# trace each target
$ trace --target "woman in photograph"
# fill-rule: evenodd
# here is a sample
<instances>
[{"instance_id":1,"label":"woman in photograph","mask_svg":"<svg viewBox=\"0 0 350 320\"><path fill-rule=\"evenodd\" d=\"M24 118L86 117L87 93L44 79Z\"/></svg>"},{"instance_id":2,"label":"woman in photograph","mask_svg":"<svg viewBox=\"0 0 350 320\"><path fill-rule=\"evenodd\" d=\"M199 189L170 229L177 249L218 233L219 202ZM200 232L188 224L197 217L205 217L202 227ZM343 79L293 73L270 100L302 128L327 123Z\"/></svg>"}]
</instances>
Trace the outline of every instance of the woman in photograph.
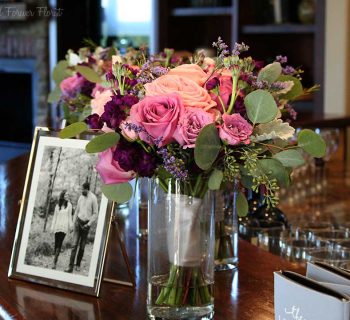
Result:
<instances>
[{"instance_id":1,"label":"woman in photograph","mask_svg":"<svg viewBox=\"0 0 350 320\"><path fill-rule=\"evenodd\" d=\"M54 263L52 269L56 269L58 258L61 251L63 241L67 233L71 231L73 227L72 214L72 205L69 200L69 196L68 191L64 190L60 193L58 202L55 208L54 214L51 227L51 230L55 235Z\"/></svg>"}]
</instances>

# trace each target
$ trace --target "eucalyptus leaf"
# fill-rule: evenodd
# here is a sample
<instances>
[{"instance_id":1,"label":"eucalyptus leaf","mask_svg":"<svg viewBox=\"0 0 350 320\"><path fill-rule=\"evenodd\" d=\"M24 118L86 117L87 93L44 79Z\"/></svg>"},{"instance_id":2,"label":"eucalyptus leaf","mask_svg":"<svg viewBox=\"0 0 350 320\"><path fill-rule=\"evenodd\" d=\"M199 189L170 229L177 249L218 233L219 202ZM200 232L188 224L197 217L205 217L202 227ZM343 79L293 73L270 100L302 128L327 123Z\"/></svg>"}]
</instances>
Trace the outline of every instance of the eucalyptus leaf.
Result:
<instances>
[{"instance_id":1,"label":"eucalyptus leaf","mask_svg":"<svg viewBox=\"0 0 350 320\"><path fill-rule=\"evenodd\" d=\"M278 79L282 72L282 68L280 63L278 62L274 62L272 63L267 65L259 71L258 76L258 80L261 81L266 81L270 83L272 83L276 81Z\"/></svg>"},{"instance_id":2,"label":"eucalyptus leaf","mask_svg":"<svg viewBox=\"0 0 350 320\"><path fill-rule=\"evenodd\" d=\"M248 189L252 189L253 185L253 178L251 176L247 175L242 175L241 178L241 182L243 186L244 187Z\"/></svg>"},{"instance_id":3,"label":"eucalyptus leaf","mask_svg":"<svg viewBox=\"0 0 350 320\"><path fill-rule=\"evenodd\" d=\"M280 96L280 98L288 100L293 100L302 95L304 91L303 92L303 87L300 80L297 78L290 75L281 75L278 79L278 81L284 82L289 81L293 81L294 84L290 91L289 91L285 94Z\"/></svg>"},{"instance_id":4,"label":"eucalyptus leaf","mask_svg":"<svg viewBox=\"0 0 350 320\"><path fill-rule=\"evenodd\" d=\"M221 148L221 142L219 137L217 128L216 128L215 124L210 124L202 128L196 140L194 153L194 157L195 161L199 168L203 170L208 170L212 165L215 161L218 155Z\"/></svg>"},{"instance_id":5,"label":"eucalyptus leaf","mask_svg":"<svg viewBox=\"0 0 350 320\"><path fill-rule=\"evenodd\" d=\"M76 71L80 73L84 78L91 82L96 83L101 83L102 81L102 80L98 74L92 69L91 68L86 66L85 66L80 65L76 66Z\"/></svg>"},{"instance_id":6,"label":"eucalyptus leaf","mask_svg":"<svg viewBox=\"0 0 350 320\"><path fill-rule=\"evenodd\" d=\"M76 122L66 127L60 131L58 135L59 137L64 139L66 138L70 138L74 137L87 130L88 128L86 123L84 122Z\"/></svg>"},{"instance_id":7,"label":"eucalyptus leaf","mask_svg":"<svg viewBox=\"0 0 350 320\"><path fill-rule=\"evenodd\" d=\"M278 110L276 103L273 97L269 92L260 89L252 92L247 95L244 100L247 112L248 119L254 124L259 123L266 123L273 120L276 117Z\"/></svg>"},{"instance_id":8,"label":"eucalyptus leaf","mask_svg":"<svg viewBox=\"0 0 350 320\"><path fill-rule=\"evenodd\" d=\"M313 131L309 129L304 129L299 132L298 137L298 146L313 157L320 158L324 157L326 152L326 144L322 137Z\"/></svg>"},{"instance_id":9,"label":"eucalyptus leaf","mask_svg":"<svg viewBox=\"0 0 350 320\"><path fill-rule=\"evenodd\" d=\"M90 105L86 105L88 106L85 106L79 115L79 121L84 121L90 114L91 116L92 110L92 109Z\"/></svg>"},{"instance_id":10,"label":"eucalyptus leaf","mask_svg":"<svg viewBox=\"0 0 350 320\"><path fill-rule=\"evenodd\" d=\"M66 78L69 76L70 76L70 74L67 68L68 68L68 62L65 60L60 60L54 68L52 73L52 77L55 82L57 86Z\"/></svg>"},{"instance_id":11,"label":"eucalyptus leaf","mask_svg":"<svg viewBox=\"0 0 350 320\"><path fill-rule=\"evenodd\" d=\"M101 188L103 193L108 199L113 201L119 204L126 202L131 198L133 192L132 187L127 181L126 183L112 184L103 184Z\"/></svg>"},{"instance_id":12,"label":"eucalyptus leaf","mask_svg":"<svg viewBox=\"0 0 350 320\"><path fill-rule=\"evenodd\" d=\"M243 217L247 215L248 213L248 202L245 196L242 192L238 192L236 199L236 204L237 214L239 217Z\"/></svg>"},{"instance_id":13,"label":"eucalyptus leaf","mask_svg":"<svg viewBox=\"0 0 350 320\"><path fill-rule=\"evenodd\" d=\"M297 167L303 165L305 161L303 157L299 151L294 149L288 149L290 150L285 150L275 154L273 157L281 162L283 166L288 167Z\"/></svg>"},{"instance_id":14,"label":"eucalyptus leaf","mask_svg":"<svg viewBox=\"0 0 350 320\"><path fill-rule=\"evenodd\" d=\"M284 166L283 166L281 162L276 159L262 159L258 161L259 166L267 176L271 179L276 179L279 185L286 186L288 186L290 182L290 178L288 173Z\"/></svg>"},{"instance_id":15,"label":"eucalyptus leaf","mask_svg":"<svg viewBox=\"0 0 350 320\"><path fill-rule=\"evenodd\" d=\"M53 103L58 102L60 98L62 93L60 87L58 86L56 86L53 91L51 91L48 97L48 98L47 102L49 103Z\"/></svg>"},{"instance_id":16,"label":"eucalyptus leaf","mask_svg":"<svg viewBox=\"0 0 350 320\"><path fill-rule=\"evenodd\" d=\"M101 135L99 135L95 137L86 145L85 149L87 153L96 153L104 151L114 146L119 142L120 136L118 133L114 132L109 132Z\"/></svg>"},{"instance_id":17,"label":"eucalyptus leaf","mask_svg":"<svg viewBox=\"0 0 350 320\"><path fill-rule=\"evenodd\" d=\"M223 173L221 170L215 169L214 169L211 174L209 178L208 185L209 189L212 190L219 190L223 179Z\"/></svg>"}]
</instances>

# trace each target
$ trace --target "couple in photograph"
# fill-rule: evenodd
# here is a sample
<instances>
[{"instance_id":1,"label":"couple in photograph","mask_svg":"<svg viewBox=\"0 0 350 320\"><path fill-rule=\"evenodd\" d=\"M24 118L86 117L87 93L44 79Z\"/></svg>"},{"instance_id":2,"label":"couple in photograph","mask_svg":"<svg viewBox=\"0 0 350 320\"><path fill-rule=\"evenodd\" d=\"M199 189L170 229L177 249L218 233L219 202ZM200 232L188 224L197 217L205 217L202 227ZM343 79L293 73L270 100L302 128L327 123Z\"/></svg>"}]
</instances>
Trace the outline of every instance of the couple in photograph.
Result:
<instances>
[{"instance_id":1,"label":"couple in photograph","mask_svg":"<svg viewBox=\"0 0 350 320\"><path fill-rule=\"evenodd\" d=\"M89 183L85 182L82 186L81 194L78 200L74 215L72 215L72 205L69 199L69 193L64 189L60 194L59 199L55 209L51 227L51 230L55 235L54 258L53 269L56 269L57 263L65 236L71 232L73 232L73 237L71 253L68 266L65 272L72 273L75 264L75 270L79 272L89 231L92 224L97 218L98 214L98 204L96 195L91 192Z\"/></svg>"}]
</instances>

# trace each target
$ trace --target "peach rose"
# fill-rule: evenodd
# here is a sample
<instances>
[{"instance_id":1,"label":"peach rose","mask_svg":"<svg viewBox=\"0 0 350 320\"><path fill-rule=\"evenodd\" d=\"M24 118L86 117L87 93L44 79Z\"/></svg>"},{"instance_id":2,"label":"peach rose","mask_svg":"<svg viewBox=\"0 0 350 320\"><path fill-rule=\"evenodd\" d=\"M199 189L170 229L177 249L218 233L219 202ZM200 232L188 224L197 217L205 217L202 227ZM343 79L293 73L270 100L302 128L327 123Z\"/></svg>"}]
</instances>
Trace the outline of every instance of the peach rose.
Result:
<instances>
[{"instance_id":1,"label":"peach rose","mask_svg":"<svg viewBox=\"0 0 350 320\"><path fill-rule=\"evenodd\" d=\"M184 64L169 70L168 75L176 75L181 77L185 77L192 80L198 84L198 85L203 86L203 85L207 79L207 74L196 64Z\"/></svg>"},{"instance_id":2,"label":"peach rose","mask_svg":"<svg viewBox=\"0 0 350 320\"><path fill-rule=\"evenodd\" d=\"M165 95L171 93L177 93L182 97L183 103L185 107L194 107L201 108L207 111L208 110L216 106L216 102L212 100L211 96L209 94L205 89L201 87L194 81L185 77L181 77L177 75L171 75L167 74L162 76L150 83L145 84L146 96L150 96Z\"/></svg>"}]
</instances>

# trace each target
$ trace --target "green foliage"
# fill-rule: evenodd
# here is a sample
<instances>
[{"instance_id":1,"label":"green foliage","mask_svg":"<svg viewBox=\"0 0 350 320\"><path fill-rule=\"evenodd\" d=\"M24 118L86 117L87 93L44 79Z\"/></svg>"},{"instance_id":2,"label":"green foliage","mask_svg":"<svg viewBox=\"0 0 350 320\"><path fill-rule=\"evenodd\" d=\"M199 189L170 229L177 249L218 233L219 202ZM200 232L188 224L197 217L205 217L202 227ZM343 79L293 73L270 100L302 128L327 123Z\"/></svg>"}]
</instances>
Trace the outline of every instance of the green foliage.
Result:
<instances>
[{"instance_id":1,"label":"green foliage","mask_svg":"<svg viewBox=\"0 0 350 320\"><path fill-rule=\"evenodd\" d=\"M84 122L76 122L66 127L59 132L58 136L63 139L67 138L71 138L74 137L87 130L88 128L87 124Z\"/></svg>"},{"instance_id":2,"label":"green foliage","mask_svg":"<svg viewBox=\"0 0 350 320\"><path fill-rule=\"evenodd\" d=\"M113 201L119 204L122 203L126 202L131 198L132 194L132 186L127 181L126 183L112 184L103 184L101 188L103 193L108 199Z\"/></svg>"},{"instance_id":3,"label":"green foliage","mask_svg":"<svg viewBox=\"0 0 350 320\"><path fill-rule=\"evenodd\" d=\"M293 81L294 84L291 90L285 94L280 96L280 98L288 100L293 100L302 95L303 93L303 87L300 80L297 78L290 75L281 75L278 79L278 81L284 82L287 81Z\"/></svg>"},{"instance_id":4,"label":"green foliage","mask_svg":"<svg viewBox=\"0 0 350 320\"><path fill-rule=\"evenodd\" d=\"M102 82L102 80L100 76L92 69L90 67L78 65L78 66L75 67L77 72L79 72L83 77L89 81L94 83L98 83Z\"/></svg>"},{"instance_id":5,"label":"green foliage","mask_svg":"<svg viewBox=\"0 0 350 320\"><path fill-rule=\"evenodd\" d=\"M99 135L95 137L87 144L85 149L87 153L96 153L104 151L114 146L119 142L120 136L118 133L114 132L109 132L101 135Z\"/></svg>"},{"instance_id":6,"label":"green foliage","mask_svg":"<svg viewBox=\"0 0 350 320\"><path fill-rule=\"evenodd\" d=\"M260 89L252 92L247 95L244 100L247 112L248 119L254 124L259 123L266 123L273 120L276 117L278 109L275 101L273 97L269 92Z\"/></svg>"},{"instance_id":7,"label":"green foliage","mask_svg":"<svg viewBox=\"0 0 350 320\"><path fill-rule=\"evenodd\" d=\"M262 159L260 160L259 161L259 165L263 171L263 172L268 178L272 180L275 179L278 183L280 185L284 186L288 186L290 181L288 172L287 172L282 163L275 159Z\"/></svg>"},{"instance_id":8,"label":"green foliage","mask_svg":"<svg viewBox=\"0 0 350 320\"><path fill-rule=\"evenodd\" d=\"M237 213L239 217L243 217L247 215L248 213L248 204L247 200L245 196L242 192L238 192L236 199L236 203Z\"/></svg>"},{"instance_id":9,"label":"green foliage","mask_svg":"<svg viewBox=\"0 0 350 320\"><path fill-rule=\"evenodd\" d=\"M58 86L63 80L71 75L68 69L68 63L66 60L62 60L60 61L59 61L53 70L52 77L56 84Z\"/></svg>"},{"instance_id":10,"label":"green foliage","mask_svg":"<svg viewBox=\"0 0 350 320\"><path fill-rule=\"evenodd\" d=\"M270 83L272 83L276 81L278 79L282 72L282 68L280 63L278 62L274 62L272 63L267 65L263 68L260 71L258 75L258 80L261 81L266 81Z\"/></svg>"},{"instance_id":11,"label":"green foliage","mask_svg":"<svg viewBox=\"0 0 350 320\"><path fill-rule=\"evenodd\" d=\"M222 182L223 180L223 172L220 170L214 169L211 174L209 178L208 185L209 189L212 190L219 190Z\"/></svg>"},{"instance_id":12,"label":"green foliage","mask_svg":"<svg viewBox=\"0 0 350 320\"><path fill-rule=\"evenodd\" d=\"M300 152L298 150L292 149L288 149L290 150L285 150L275 154L273 157L278 160L286 167L296 167L300 166L304 164L304 159Z\"/></svg>"},{"instance_id":13,"label":"green foliage","mask_svg":"<svg viewBox=\"0 0 350 320\"><path fill-rule=\"evenodd\" d=\"M218 131L214 124L209 124L202 129L197 138L195 146L194 154L194 158L197 165L203 170L207 170L211 168L217 157L221 148L221 142L218 133Z\"/></svg>"},{"instance_id":14,"label":"green foliage","mask_svg":"<svg viewBox=\"0 0 350 320\"><path fill-rule=\"evenodd\" d=\"M55 90L51 91L48 97L48 98L47 102L49 103L53 103L58 102L61 96L61 90L59 86L58 85L53 89Z\"/></svg>"},{"instance_id":15,"label":"green foliage","mask_svg":"<svg viewBox=\"0 0 350 320\"><path fill-rule=\"evenodd\" d=\"M322 137L313 131L309 129L302 129L298 135L298 146L313 157L320 158L324 157L324 156L326 152L326 144Z\"/></svg>"}]
</instances>

